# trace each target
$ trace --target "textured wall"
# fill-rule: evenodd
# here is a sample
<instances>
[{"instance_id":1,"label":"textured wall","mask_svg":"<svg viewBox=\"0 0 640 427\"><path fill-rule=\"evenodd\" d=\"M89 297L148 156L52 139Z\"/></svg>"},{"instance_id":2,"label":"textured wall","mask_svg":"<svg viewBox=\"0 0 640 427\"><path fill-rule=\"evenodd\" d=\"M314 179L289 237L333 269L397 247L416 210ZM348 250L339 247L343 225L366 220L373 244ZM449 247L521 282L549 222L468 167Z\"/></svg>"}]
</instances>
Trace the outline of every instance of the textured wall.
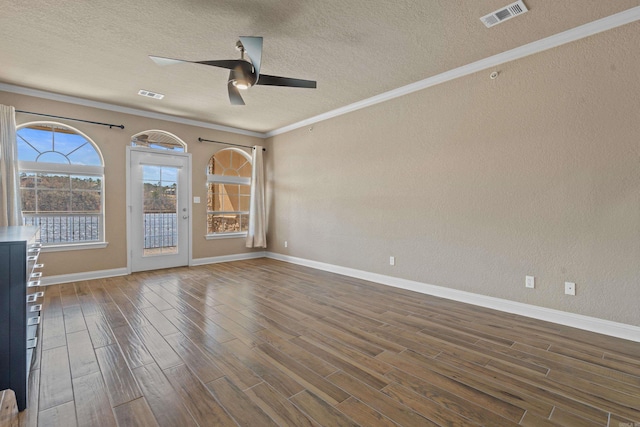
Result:
<instances>
[{"instance_id":1,"label":"textured wall","mask_svg":"<svg viewBox=\"0 0 640 427\"><path fill-rule=\"evenodd\" d=\"M489 80L489 70L304 128L271 138L268 162L270 197L270 250L284 254L640 326L640 78L640 23L635 23L501 66L498 79ZM564 296L564 281L577 282L577 297ZM536 275L536 289L524 289L525 275ZM389 266L390 255L396 256L396 267Z\"/></svg>"},{"instance_id":2,"label":"textured wall","mask_svg":"<svg viewBox=\"0 0 640 427\"><path fill-rule=\"evenodd\" d=\"M262 143L261 139L137 116L4 92L0 92L0 104L11 105L17 109L74 118L125 125L124 130L75 122L60 121L78 129L93 139L103 153L105 164L105 209L106 239L110 244L104 249L43 253L41 258L46 265L46 276L122 268L127 266L126 245L126 147L129 143L131 136L143 131L153 129L165 130L177 136L188 144L188 152L192 153L192 194L201 198L201 204L192 204L193 250L192 257L196 259L248 252L243 239L206 240L206 166L211 155L224 146L197 142L198 137L250 146ZM17 114L16 120L18 125L28 122L47 119L36 116Z\"/></svg>"}]
</instances>

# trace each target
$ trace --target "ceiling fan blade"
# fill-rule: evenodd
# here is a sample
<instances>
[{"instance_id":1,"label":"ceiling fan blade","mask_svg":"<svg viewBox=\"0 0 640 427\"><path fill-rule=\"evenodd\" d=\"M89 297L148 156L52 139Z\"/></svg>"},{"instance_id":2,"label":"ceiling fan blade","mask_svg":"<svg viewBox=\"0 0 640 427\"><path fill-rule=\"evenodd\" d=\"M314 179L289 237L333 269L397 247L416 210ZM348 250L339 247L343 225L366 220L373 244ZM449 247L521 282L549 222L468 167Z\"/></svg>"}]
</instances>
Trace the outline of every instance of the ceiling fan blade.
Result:
<instances>
[{"instance_id":1,"label":"ceiling fan blade","mask_svg":"<svg viewBox=\"0 0 640 427\"><path fill-rule=\"evenodd\" d=\"M243 63L247 64L247 62L242 60L209 60L207 61L192 61L192 63L207 65L223 68L231 70L235 69L237 67L241 67Z\"/></svg>"},{"instance_id":2,"label":"ceiling fan blade","mask_svg":"<svg viewBox=\"0 0 640 427\"><path fill-rule=\"evenodd\" d=\"M232 70L247 63L246 61L238 60L219 60L197 61L192 61L161 57L149 55L150 59L151 59L157 64L162 66L178 64L183 63L190 63L208 65Z\"/></svg>"},{"instance_id":3,"label":"ceiling fan blade","mask_svg":"<svg viewBox=\"0 0 640 427\"><path fill-rule=\"evenodd\" d=\"M231 70L228 83L228 91L230 103L233 105L245 105L245 104L240 94L239 90L233 83L234 76L234 72Z\"/></svg>"},{"instance_id":4,"label":"ceiling fan blade","mask_svg":"<svg viewBox=\"0 0 640 427\"><path fill-rule=\"evenodd\" d=\"M259 81L255 84L260 85L285 86L288 87L311 88L317 88L317 81L298 79L277 76L265 75L264 74L259 76Z\"/></svg>"},{"instance_id":5,"label":"ceiling fan blade","mask_svg":"<svg viewBox=\"0 0 640 427\"><path fill-rule=\"evenodd\" d=\"M247 54L251 60L254 69L257 76L260 74L261 59L263 47L263 37L252 37L242 36L238 38L244 47Z\"/></svg>"},{"instance_id":6,"label":"ceiling fan blade","mask_svg":"<svg viewBox=\"0 0 640 427\"><path fill-rule=\"evenodd\" d=\"M188 62L191 62L177 59L168 58L149 55L149 58L153 60L157 65L164 66L171 65Z\"/></svg>"}]
</instances>

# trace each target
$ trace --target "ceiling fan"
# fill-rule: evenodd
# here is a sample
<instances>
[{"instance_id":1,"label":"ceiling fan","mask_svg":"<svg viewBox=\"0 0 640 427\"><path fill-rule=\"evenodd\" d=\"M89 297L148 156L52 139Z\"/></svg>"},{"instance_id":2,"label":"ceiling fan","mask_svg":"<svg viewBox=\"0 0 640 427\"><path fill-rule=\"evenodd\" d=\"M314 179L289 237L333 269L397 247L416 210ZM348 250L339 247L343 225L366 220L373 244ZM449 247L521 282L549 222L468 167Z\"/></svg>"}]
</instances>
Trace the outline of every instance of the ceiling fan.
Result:
<instances>
[{"instance_id":1,"label":"ceiling fan","mask_svg":"<svg viewBox=\"0 0 640 427\"><path fill-rule=\"evenodd\" d=\"M245 36L240 38L235 47L241 52L241 59L221 60L189 61L148 55L152 60L159 65L169 65L181 63L192 63L213 66L230 70L229 77L227 85L230 102L234 105L246 105L240 94L240 90L245 90L255 85L263 85L293 87L304 88L316 88L316 81L297 79L285 77L260 74L260 70L262 54L263 41L263 37L249 37ZM249 59L249 62L245 58L245 51Z\"/></svg>"}]
</instances>

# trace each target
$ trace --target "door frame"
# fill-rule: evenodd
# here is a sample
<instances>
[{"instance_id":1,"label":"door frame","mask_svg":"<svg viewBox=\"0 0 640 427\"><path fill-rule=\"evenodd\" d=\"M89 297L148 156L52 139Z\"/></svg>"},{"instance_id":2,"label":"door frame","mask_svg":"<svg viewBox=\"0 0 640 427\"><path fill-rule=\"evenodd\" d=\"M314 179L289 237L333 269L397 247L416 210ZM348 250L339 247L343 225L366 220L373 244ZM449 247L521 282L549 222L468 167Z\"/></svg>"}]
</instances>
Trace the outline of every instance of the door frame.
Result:
<instances>
[{"instance_id":1,"label":"door frame","mask_svg":"<svg viewBox=\"0 0 640 427\"><path fill-rule=\"evenodd\" d=\"M193 203L191 203L192 199L192 158L191 153L177 153L140 147L136 147L126 146L126 226L127 274L132 274L133 236L132 200L131 187L131 152L133 151L171 156L179 156L187 158L187 165L188 169L187 173L186 186L188 205L188 231L187 258L188 266L193 266L192 249L193 243L192 216Z\"/></svg>"}]
</instances>

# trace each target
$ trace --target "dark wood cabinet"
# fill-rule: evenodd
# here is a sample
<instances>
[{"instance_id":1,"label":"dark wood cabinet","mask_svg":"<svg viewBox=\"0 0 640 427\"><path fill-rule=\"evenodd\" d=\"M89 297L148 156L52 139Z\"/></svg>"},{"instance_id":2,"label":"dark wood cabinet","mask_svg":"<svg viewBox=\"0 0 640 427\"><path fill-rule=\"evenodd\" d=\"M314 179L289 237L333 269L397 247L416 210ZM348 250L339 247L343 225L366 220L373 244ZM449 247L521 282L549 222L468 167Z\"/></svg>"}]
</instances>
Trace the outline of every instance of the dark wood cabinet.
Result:
<instances>
[{"instance_id":1,"label":"dark wood cabinet","mask_svg":"<svg viewBox=\"0 0 640 427\"><path fill-rule=\"evenodd\" d=\"M43 292L40 288L40 280L42 264L37 263L41 245L39 238L39 228L15 226L13 227L0 227L0 389L10 388L15 392L18 408L21 412L27 406L27 383L34 350L37 343Z\"/></svg>"}]
</instances>

